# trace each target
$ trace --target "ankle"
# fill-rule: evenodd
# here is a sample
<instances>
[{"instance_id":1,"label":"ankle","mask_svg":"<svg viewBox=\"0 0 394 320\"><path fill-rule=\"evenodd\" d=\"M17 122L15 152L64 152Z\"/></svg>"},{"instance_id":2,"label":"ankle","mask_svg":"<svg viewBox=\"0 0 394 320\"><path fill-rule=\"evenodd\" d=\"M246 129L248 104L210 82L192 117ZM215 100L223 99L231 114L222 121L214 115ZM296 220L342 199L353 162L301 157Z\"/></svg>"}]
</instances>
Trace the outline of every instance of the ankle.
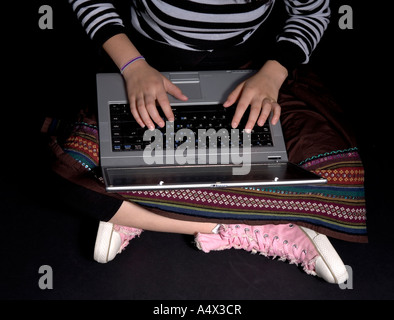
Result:
<instances>
[{"instance_id":1,"label":"ankle","mask_svg":"<svg viewBox=\"0 0 394 320\"><path fill-rule=\"evenodd\" d=\"M217 224L211 231L212 234L218 234L221 226L223 225L221 224Z\"/></svg>"}]
</instances>

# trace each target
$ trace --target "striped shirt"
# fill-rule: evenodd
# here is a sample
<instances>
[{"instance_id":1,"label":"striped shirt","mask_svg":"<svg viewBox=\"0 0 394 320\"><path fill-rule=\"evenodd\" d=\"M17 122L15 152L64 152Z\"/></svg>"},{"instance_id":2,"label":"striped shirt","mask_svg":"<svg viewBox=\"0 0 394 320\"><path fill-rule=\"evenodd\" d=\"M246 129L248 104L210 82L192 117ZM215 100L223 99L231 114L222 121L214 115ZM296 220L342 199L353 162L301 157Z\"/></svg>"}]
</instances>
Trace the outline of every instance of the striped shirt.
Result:
<instances>
[{"instance_id":1,"label":"striped shirt","mask_svg":"<svg viewBox=\"0 0 394 320\"><path fill-rule=\"evenodd\" d=\"M175 47L188 50L209 51L220 48L238 45L244 42L261 26L269 15L276 0L133 0L129 0L131 21L135 30L146 37ZM287 47L296 46L303 54L303 60L299 63L307 63L312 52L321 38L329 22L330 11L329 6L329 0L283 0L288 16L282 32L277 35L277 43L286 43ZM90 38L102 43L117 33L124 32L124 22L117 10L114 1L96 0L69 0L69 1Z\"/></svg>"}]
</instances>

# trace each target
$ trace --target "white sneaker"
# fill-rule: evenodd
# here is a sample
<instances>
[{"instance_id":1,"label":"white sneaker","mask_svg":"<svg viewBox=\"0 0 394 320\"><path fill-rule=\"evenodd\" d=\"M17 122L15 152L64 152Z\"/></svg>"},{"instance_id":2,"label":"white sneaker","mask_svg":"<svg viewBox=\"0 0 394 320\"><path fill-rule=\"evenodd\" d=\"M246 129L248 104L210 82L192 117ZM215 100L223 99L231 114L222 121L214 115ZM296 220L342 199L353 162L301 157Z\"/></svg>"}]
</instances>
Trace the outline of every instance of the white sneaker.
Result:
<instances>
[{"instance_id":1,"label":"white sneaker","mask_svg":"<svg viewBox=\"0 0 394 320\"><path fill-rule=\"evenodd\" d=\"M100 263L106 263L114 259L117 254L122 252L128 244L130 240L140 235L143 230L135 228L122 226L114 224L107 222L100 221L95 244L94 253L94 260Z\"/></svg>"},{"instance_id":2,"label":"white sneaker","mask_svg":"<svg viewBox=\"0 0 394 320\"><path fill-rule=\"evenodd\" d=\"M339 284L347 281L349 276L346 268L342 260L326 236L318 233L310 229L304 227L300 227L301 230L305 232L305 233L314 245L319 254L315 261L315 271L317 275L325 280L330 283L335 283Z\"/></svg>"}]
</instances>

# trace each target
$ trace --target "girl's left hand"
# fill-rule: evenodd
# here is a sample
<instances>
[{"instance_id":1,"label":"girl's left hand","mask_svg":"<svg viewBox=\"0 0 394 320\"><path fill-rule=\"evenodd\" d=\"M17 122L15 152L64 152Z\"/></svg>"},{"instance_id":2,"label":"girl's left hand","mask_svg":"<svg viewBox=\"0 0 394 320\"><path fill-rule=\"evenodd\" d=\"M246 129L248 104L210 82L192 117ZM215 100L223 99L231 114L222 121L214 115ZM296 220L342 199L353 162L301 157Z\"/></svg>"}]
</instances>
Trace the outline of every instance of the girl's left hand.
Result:
<instances>
[{"instance_id":1,"label":"girl's left hand","mask_svg":"<svg viewBox=\"0 0 394 320\"><path fill-rule=\"evenodd\" d=\"M277 62L273 60L268 60L264 65L256 74L241 83L232 91L223 105L224 107L228 107L232 105L238 100L238 102L234 116L231 124L232 128L236 128L248 107L250 106L250 112L248 120L245 126L245 131L250 133L256 123L262 127L272 111L273 112L272 123L274 125L278 122L281 112L281 108L277 102L279 91L288 74L287 69Z\"/></svg>"}]
</instances>

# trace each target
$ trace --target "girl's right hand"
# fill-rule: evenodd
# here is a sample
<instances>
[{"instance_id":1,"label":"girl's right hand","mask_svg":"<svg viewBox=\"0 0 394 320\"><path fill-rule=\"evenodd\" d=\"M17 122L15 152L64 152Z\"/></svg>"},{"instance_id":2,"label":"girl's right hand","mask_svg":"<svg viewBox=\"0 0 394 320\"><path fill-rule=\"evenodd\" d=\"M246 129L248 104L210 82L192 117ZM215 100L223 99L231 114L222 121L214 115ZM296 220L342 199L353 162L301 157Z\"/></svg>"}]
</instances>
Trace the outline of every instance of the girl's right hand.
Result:
<instances>
[{"instance_id":1,"label":"girl's right hand","mask_svg":"<svg viewBox=\"0 0 394 320\"><path fill-rule=\"evenodd\" d=\"M174 116L168 98L167 93L182 101L189 99L184 95L180 89L158 71L150 66L146 61L141 59L131 64L124 70L123 74L126 84L127 93L129 101L131 112L138 124L142 127L146 127L152 131L155 127L155 123L162 128L165 124L157 109L157 104L161 107L168 121L174 121Z\"/></svg>"}]
</instances>

